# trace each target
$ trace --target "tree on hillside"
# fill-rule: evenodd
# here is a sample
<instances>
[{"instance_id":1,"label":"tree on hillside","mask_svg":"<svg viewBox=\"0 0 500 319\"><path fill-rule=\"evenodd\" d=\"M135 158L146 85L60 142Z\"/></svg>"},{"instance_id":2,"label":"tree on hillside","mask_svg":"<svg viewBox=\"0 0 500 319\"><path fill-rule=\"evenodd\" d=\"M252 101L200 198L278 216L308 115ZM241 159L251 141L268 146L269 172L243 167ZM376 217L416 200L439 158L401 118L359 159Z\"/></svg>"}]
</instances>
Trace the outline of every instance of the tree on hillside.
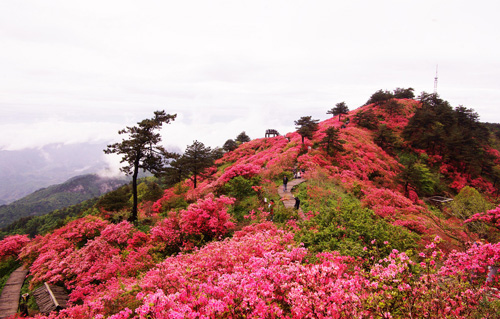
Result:
<instances>
[{"instance_id":1,"label":"tree on hillside","mask_svg":"<svg viewBox=\"0 0 500 319\"><path fill-rule=\"evenodd\" d=\"M328 111L327 110L327 114L332 114L332 116L340 115L339 116L339 122L342 114L348 114L349 110L349 109L345 102L339 102L341 103L337 103L335 107Z\"/></svg>"},{"instance_id":2,"label":"tree on hillside","mask_svg":"<svg viewBox=\"0 0 500 319\"><path fill-rule=\"evenodd\" d=\"M450 211L452 215L462 220L466 220L475 214L486 212L495 207L478 191L470 186L466 186L461 189L459 193L449 205ZM466 224L468 230L481 235L487 235L485 224L480 222L471 222Z\"/></svg>"},{"instance_id":3,"label":"tree on hillside","mask_svg":"<svg viewBox=\"0 0 500 319\"><path fill-rule=\"evenodd\" d=\"M489 141L490 134L487 128L483 124L479 122L479 117L474 110L460 106L454 109L450 106L448 102L444 101L436 94L421 93L420 99L422 103L422 107L418 108L410 119L403 131L403 137L409 142L412 147L424 149L430 154L438 154L442 156L444 160L452 164L461 171L470 174L479 174L484 171L487 172L491 169L492 163L485 155L485 146Z\"/></svg>"},{"instance_id":4,"label":"tree on hillside","mask_svg":"<svg viewBox=\"0 0 500 319\"><path fill-rule=\"evenodd\" d=\"M372 94L371 96L367 102L366 101L365 105L374 103L376 104L380 104L393 98L394 97L392 93L390 91L384 90L379 90Z\"/></svg>"},{"instance_id":5,"label":"tree on hillside","mask_svg":"<svg viewBox=\"0 0 500 319\"><path fill-rule=\"evenodd\" d=\"M326 134L324 138L320 141L320 144L323 145L326 151L330 156L334 156L336 152L340 152L344 150L343 143L344 145L345 141L339 139L339 135L340 131L338 128L333 127L329 127L323 132Z\"/></svg>"},{"instance_id":6,"label":"tree on hillside","mask_svg":"<svg viewBox=\"0 0 500 319\"><path fill-rule=\"evenodd\" d=\"M237 142L232 139L228 139L224 144L223 146L223 150L226 152L229 152L235 150L238 146Z\"/></svg>"},{"instance_id":7,"label":"tree on hillside","mask_svg":"<svg viewBox=\"0 0 500 319\"><path fill-rule=\"evenodd\" d=\"M432 173L429 169L420 159L415 156L410 155L410 156L402 154L400 160L404 167L402 171L397 175L397 179L402 183L405 191L405 196L409 197L409 192L412 187L418 194L423 195L429 195L433 194L437 185L437 179Z\"/></svg>"},{"instance_id":8,"label":"tree on hillside","mask_svg":"<svg viewBox=\"0 0 500 319\"><path fill-rule=\"evenodd\" d=\"M414 92L414 89L412 88L402 89L404 88L396 88L394 91L394 98L401 99L413 99L415 96L413 92Z\"/></svg>"},{"instance_id":9,"label":"tree on hillside","mask_svg":"<svg viewBox=\"0 0 500 319\"><path fill-rule=\"evenodd\" d=\"M153 118L143 120L137 123L137 126L129 127L118 132L120 134L127 134L129 139L123 139L122 142L109 145L104 151L106 155L114 153L122 155L121 163L126 163L127 165L119 170L128 175L132 175L132 182L133 202L132 213L129 219L132 223L137 220L137 207L138 203L137 194L137 178L140 169L154 173L161 171L162 165L162 154L166 153L163 147L157 145L161 142L161 135L155 131L160 129L165 122L167 124L176 119L176 114L173 115L167 114L163 111L155 111Z\"/></svg>"},{"instance_id":10,"label":"tree on hillside","mask_svg":"<svg viewBox=\"0 0 500 319\"><path fill-rule=\"evenodd\" d=\"M213 149L212 150L212 154L213 160L216 160L222 158L225 152L224 152L223 148L217 146Z\"/></svg>"},{"instance_id":11,"label":"tree on hillside","mask_svg":"<svg viewBox=\"0 0 500 319\"><path fill-rule=\"evenodd\" d=\"M397 147L399 144L398 138L394 131L389 128L386 124L382 124L378 126L378 129L374 137L374 142L387 152L392 153L394 147Z\"/></svg>"},{"instance_id":12,"label":"tree on hillside","mask_svg":"<svg viewBox=\"0 0 500 319\"><path fill-rule=\"evenodd\" d=\"M436 153L440 154L446 149L446 137L451 135L456 123L452 108L448 102L444 101L436 94L432 94L422 93L419 99L422 103L422 107L416 110L414 114L410 119L403 131L403 136L413 147L427 150L434 154Z\"/></svg>"},{"instance_id":13,"label":"tree on hillside","mask_svg":"<svg viewBox=\"0 0 500 319\"><path fill-rule=\"evenodd\" d=\"M251 140L249 136L243 131L237 136L235 141L240 144L247 142L249 142Z\"/></svg>"},{"instance_id":14,"label":"tree on hillside","mask_svg":"<svg viewBox=\"0 0 500 319\"><path fill-rule=\"evenodd\" d=\"M378 127L378 123L379 121L376 115L371 108L366 110L360 110L355 114L352 121L362 127L372 130L376 129Z\"/></svg>"},{"instance_id":15,"label":"tree on hillside","mask_svg":"<svg viewBox=\"0 0 500 319\"><path fill-rule=\"evenodd\" d=\"M183 168L186 173L190 175L193 182L195 189L197 186L197 181L198 177L202 174L205 169L213 165L214 160L211 148L206 146L202 143L196 140L195 140L192 145L188 146L182 158Z\"/></svg>"},{"instance_id":16,"label":"tree on hillside","mask_svg":"<svg viewBox=\"0 0 500 319\"><path fill-rule=\"evenodd\" d=\"M300 120L294 121L297 131L301 136L302 138L302 144L304 144L304 138L308 138L310 140L312 139L313 135L318 129L318 124L319 120L313 120L312 121L311 116L305 116L298 119Z\"/></svg>"}]
</instances>

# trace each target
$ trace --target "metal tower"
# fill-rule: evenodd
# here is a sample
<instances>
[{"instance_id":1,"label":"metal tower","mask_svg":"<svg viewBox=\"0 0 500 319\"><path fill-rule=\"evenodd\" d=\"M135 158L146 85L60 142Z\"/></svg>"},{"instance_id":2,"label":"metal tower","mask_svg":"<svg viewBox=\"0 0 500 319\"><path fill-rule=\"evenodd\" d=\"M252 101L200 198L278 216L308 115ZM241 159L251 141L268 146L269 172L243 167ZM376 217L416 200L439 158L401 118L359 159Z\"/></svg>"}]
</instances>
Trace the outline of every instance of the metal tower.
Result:
<instances>
[{"instance_id":1,"label":"metal tower","mask_svg":"<svg viewBox=\"0 0 500 319\"><path fill-rule=\"evenodd\" d=\"M434 94L438 93L437 92L438 76L438 65L436 65L436 74L434 80Z\"/></svg>"}]
</instances>

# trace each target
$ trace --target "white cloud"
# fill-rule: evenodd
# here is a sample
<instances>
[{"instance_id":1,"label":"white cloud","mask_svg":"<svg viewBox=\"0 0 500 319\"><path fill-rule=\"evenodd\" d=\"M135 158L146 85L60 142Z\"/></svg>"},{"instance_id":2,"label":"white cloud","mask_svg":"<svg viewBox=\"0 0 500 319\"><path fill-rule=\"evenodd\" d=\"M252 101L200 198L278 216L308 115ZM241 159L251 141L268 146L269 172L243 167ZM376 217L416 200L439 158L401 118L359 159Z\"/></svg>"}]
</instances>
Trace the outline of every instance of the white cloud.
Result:
<instances>
[{"instance_id":1,"label":"white cloud","mask_svg":"<svg viewBox=\"0 0 500 319\"><path fill-rule=\"evenodd\" d=\"M0 79L0 149L16 149L52 143L69 143L116 140L118 130L150 116L158 109L179 114L179 118L165 128L165 142L183 148L197 139L211 146L221 146L225 140L245 131L253 138L262 136L266 128L275 128L285 133L294 130L293 121L304 115L325 120L327 110L342 100L353 109L363 104L375 90L414 87L416 93L432 91L435 68L439 63L439 94L454 105L462 104L476 109L485 121L500 122L500 113L496 112L500 91L496 87L500 80L499 49L496 39L500 23L496 17L500 4L495 1L418 1L273 1L99 1L71 2L59 0L47 2L21 0L3 2L0 6L0 68L2 72Z\"/></svg>"},{"instance_id":2,"label":"white cloud","mask_svg":"<svg viewBox=\"0 0 500 319\"><path fill-rule=\"evenodd\" d=\"M92 122L85 122L81 123L75 122L69 122L62 120L54 119L50 119L46 121L29 124L4 124L0 125L0 150L19 150L27 148L40 148L48 144L63 144L94 143L110 141L117 138L117 131L121 128L116 123Z\"/></svg>"}]
</instances>

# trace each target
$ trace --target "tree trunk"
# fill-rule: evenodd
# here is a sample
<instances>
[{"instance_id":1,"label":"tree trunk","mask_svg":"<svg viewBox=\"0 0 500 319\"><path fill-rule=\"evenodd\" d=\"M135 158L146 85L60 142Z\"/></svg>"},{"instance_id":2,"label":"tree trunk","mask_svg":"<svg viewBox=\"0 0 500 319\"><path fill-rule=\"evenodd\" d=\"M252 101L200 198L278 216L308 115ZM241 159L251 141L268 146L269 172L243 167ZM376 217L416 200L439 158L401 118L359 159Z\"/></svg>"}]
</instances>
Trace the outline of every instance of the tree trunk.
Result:
<instances>
[{"instance_id":1,"label":"tree trunk","mask_svg":"<svg viewBox=\"0 0 500 319\"><path fill-rule=\"evenodd\" d=\"M133 201L133 205L131 215L129 218L129 222L133 222L137 221L138 217L138 203L137 186L137 182L139 167L139 155L134 163L134 170L132 178L132 183Z\"/></svg>"}]
</instances>

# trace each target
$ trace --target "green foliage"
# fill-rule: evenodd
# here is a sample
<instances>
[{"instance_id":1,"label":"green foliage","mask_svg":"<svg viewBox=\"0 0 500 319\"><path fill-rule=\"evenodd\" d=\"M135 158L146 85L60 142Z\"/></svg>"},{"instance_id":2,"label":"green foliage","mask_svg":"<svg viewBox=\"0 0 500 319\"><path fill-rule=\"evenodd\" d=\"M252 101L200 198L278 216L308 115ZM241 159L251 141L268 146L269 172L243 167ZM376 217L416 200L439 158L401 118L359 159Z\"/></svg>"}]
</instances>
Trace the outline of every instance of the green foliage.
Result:
<instances>
[{"instance_id":1,"label":"green foliage","mask_svg":"<svg viewBox=\"0 0 500 319\"><path fill-rule=\"evenodd\" d=\"M439 179L437 175L433 174L423 161L423 159L415 155L402 154L400 157L400 163L404 165L403 170L397 175L397 179L404 185L406 195L409 196L409 188L411 187L420 195L433 195L439 183Z\"/></svg>"},{"instance_id":2,"label":"green foliage","mask_svg":"<svg viewBox=\"0 0 500 319\"><path fill-rule=\"evenodd\" d=\"M96 203L98 199L92 199L81 203L57 210L41 216L36 216L24 217L9 225L0 230L0 238L10 235L19 234L27 234L31 237L48 233L49 232L66 224L69 220L92 213L92 208Z\"/></svg>"},{"instance_id":3,"label":"green foliage","mask_svg":"<svg viewBox=\"0 0 500 319\"><path fill-rule=\"evenodd\" d=\"M288 208L284 207L284 205L279 204L279 200L274 210L274 217L273 221L276 223L286 224L288 221L293 220L299 220L301 219L297 210L293 208Z\"/></svg>"},{"instance_id":4,"label":"green foliage","mask_svg":"<svg viewBox=\"0 0 500 319\"><path fill-rule=\"evenodd\" d=\"M379 90L374 93L373 93L369 99L365 104L373 104L371 103L379 104L386 101L391 99L394 97L392 93L390 91L384 90Z\"/></svg>"},{"instance_id":5,"label":"green foliage","mask_svg":"<svg viewBox=\"0 0 500 319\"><path fill-rule=\"evenodd\" d=\"M313 134L317 131L319 126L318 124L319 120L313 120L311 116L305 116L298 119L300 120L294 121L297 131L301 136L302 138L302 144L304 144L304 138L309 138L307 139L312 140L313 136Z\"/></svg>"},{"instance_id":6,"label":"green foliage","mask_svg":"<svg viewBox=\"0 0 500 319\"><path fill-rule=\"evenodd\" d=\"M211 148L206 146L202 143L198 141L194 141L192 145L188 146L182 158L182 168L185 173L191 176L195 189L197 186L197 179L203 172L207 168L213 165L214 160Z\"/></svg>"},{"instance_id":7,"label":"green foliage","mask_svg":"<svg viewBox=\"0 0 500 319\"><path fill-rule=\"evenodd\" d=\"M334 156L337 152L342 152L344 149L343 145L345 141L339 139L339 134L340 130L337 128L333 127L329 127L324 131L325 135L321 141L319 142L330 156Z\"/></svg>"},{"instance_id":8,"label":"green foliage","mask_svg":"<svg viewBox=\"0 0 500 319\"><path fill-rule=\"evenodd\" d=\"M242 176L237 176L233 178L228 182L224 186L224 193L228 196L233 197L240 200L246 197L254 194L255 192L251 187L259 185L261 178L256 176L249 179Z\"/></svg>"},{"instance_id":9,"label":"green foliage","mask_svg":"<svg viewBox=\"0 0 500 319\"><path fill-rule=\"evenodd\" d=\"M238 200L230 207L228 211L231 216L239 223L243 223L245 220L245 215L246 217L251 210L258 211L258 209L261 204L256 194L251 196L247 196L240 200Z\"/></svg>"},{"instance_id":10,"label":"green foliage","mask_svg":"<svg viewBox=\"0 0 500 319\"><path fill-rule=\"evenodd\" d=\"M34 297L33 292L41 286L43 284L37 284L31 289L30 290L30 286L33 276L29 275L25 280L22 285L20 294L21 296L26 293L30 293L27 304L29 311L34 311L35 313L40 310L39 309L39 308ZM22 300L19 301L22 302Z\"/></svg>"},{"instance_id":11,"label":"green foliage","mask_svg":"<svg viewBox=\"0 0 500 319\"><path fill-rule=\"evenodd\" d=\"M402 106L402 105L395 100L393 99L391 99L384 103L383 105L387 112L388 112L389 116L391 116L395 114L399 114L401 110Z\"/></svg>"},{"instance_id":12,"label":"green foliage","mask_svg":"<svg viewBox=\"0 0 500 319\"><path fill-rule=\"evenodd\" d=\"M359 126L372 130L376 129L378 126L378 119L373 110L372 109L368 109L366 110L361 110L356 113L353 118L353 122L358 124Z\"/></svg>"},{"instance_id":13,"label":"green foliage","mask_svg":"<svg viewBox=\"0 0 500 319\"><path fill-rule=\"evenodd\" d=\"M361 207L360 201L352 195L347 194L338 186L330 182L325 182L317 186L300 186L299 196L303 199L301 203L304 211L318 212L316 216L299 224L300 228L296 235L296 240L303 243L313 254L324 251L338 251L342 254L360 257L363 253L363 248L371 245L372 239L379 245L383 254L389 253L391 248L403 251L416 248L420 236L410 232L405 228L393 225L378 217L369 209ZM311 199L310 193L324 193L316 199ZM386 240L391 245L383 245Z\"/></svg>"},{"instance_id":14,"label":"green foliage","mask_svg":"<svg viewBox=\"0 0 500 319\"><path fill-rule=\"evenodd\" d=\"M223 149L225 152L229 152L235 150L238 146L238 144L233 139L229 139L224 143L223 148Z\"/></svg>"},{"instance_id":15,"label":"green foliage","mask_svg":"<svg viewBox=\"0 0 500 319\"><path fill-rule=\"evenodd\" d=\"M339 102L341 103L337 103L335 107L328 111L327 110L327 114L331 114L334 116L339 115L339 122L342 114L348 114L349 110L349 109L346 103L344 102Z\"/></svg>"},{"instance_id":16,"label":"green foliage","mask_svg":"<svg viewBox=\"0 0 500 319\"><path fill-rule=\"evenodd\" d=\"M465 186L454 199L449 205L454 216L463 220L470 218L474 214L487 211L494 208L492 204L485 199L475 188L469 186Z\"/></svg>"},{"instance_id":17,"label":"green foliage","mask_svg":"<svg viewBox=\"0 0 500 319\"><path fill-rule=\"evenodd\" d=\"M162 197L163 193L163 191L158 184L150 179L146 179L146 180L140 183L137 188L138 201L140 202L145 201L155 201Z\"/></svg>"},{"instance_id":18,"label":"green foliage","mask_svg":"<svg viewBox=\"0 0 500 319\"><path fill-rule=\"evenodd\" d=\"M378 104L382 104L394 98L399 99L413 99L414 97L414 89L412 88L397 88L392 92L391 92L387 90L379 90L375 92L365 104L371 104L373 103Z\"/></svg>"},{"instance_id":19,"label":"green foliage","mask_svg":"<svg viewBox=\"0 0 500 319\"><path fill-rule=\"evenodd\" d=\"M116 190L108 193L104 195L100 198L96 204L96 207L103 209L107 211L112 211L116 212L126 208L130 208L131 207L129 199L132 194L132 190L130 185L124 185Z\"/></svg>"},{"instance_id":20,"label":"green foliage","mask_svg":"<svg viewBox=\"0 0 500 319\"><path fill-rule=\"evenodd\" d=\"M475 189L466 185L465 187L461 189L459 193L449 205L449 212L454 216L462 220L466 220L475 214L487 211L494 208L494 205L488 201ZM467 230L477 234L481 237L488 237L488 227L483 222L478 221L474 222L466 223Z\"/></svg>"},{"instance_id":21,"label":"green foliage","mask_svg":"<svg viewBox=\"0 0 500 319\"><path fill-rule=\"evenodd\" d=\"M122 142L108 145L104 152L106 154L115 154L122 155L121 163L127 164L119 169L127 175L132 175L132 187L133 199L132 212L130 216L130 221L134 223L137 219L137 208L138 204L137 193L137 180L140 169L157 174L162 173L164 158L170 155L163 147L158 145L161 141L161 135L157 131L161 128L164 123L167 124L176 119L176 114L173 115L167 114L163 111L155 111L153 119L145 119L137 123L137 126L125 128L117 133L128 135L128 139L123 139Z\"/></svg>"},{"instance_id":22,"label":"green foliage","mask_svg":"<svg viewBox=\"0 0 500 319\"><path fill-rule=\"evenodd\" d=\"M386 152L391 153L396 148L400 148L401 144L400 138L385 124L378 125L378 129L374 138L374 142L386 151Z\"/></svg>"},{"instance_id":23,"label":"green foliage","mask_svg":"<svg viewBox=\"0 0 500 319\"><path fill-rule=\"evenodd\" d=\"M401 99L412 99L415 97L413 88L406 88L408 89L400 88L396 88L394 91L394 98Z\"/></svg>"},{"instance_id":24,"label":"green foliage","mask_svg":"<svg viewBox=\"0 0 500 319\"><path fill-rule=\"evenodd\" d=\"M212 156L214 160L215 160L219 159L223 157L225 152L222 147L215 147L212 151Z\"/></svg>"},{"instance_id":25,"label":"green foliage","mask_svg":"<svg viewBox=\"0 0 500 319\"><path fill-rule=\"evenodd\" d=\"M495 149L500 151L500 124L498 123L482 123L489 131L489 136L490 146Z\"/></svg>"},{"instance_id":26,"label":"green foliage","mask_svg":"<svg viewBox=\"0 0 500 319\"><path fill-rule=\"evenodd\" d=\"M403 136L414 148L425 149L428 153L441 155L444 160L454 164L460 171L475 174L480 174L483 170L487 171L491 169L492 163L487 156L484 156L484 145L488 144L488 139L490 135L488 129L478 121L478 114L471 109L460 106L454 109L448 103L439 98L437 94L432 94L422 93L420 99L422 103L422 107L418 109L408 123L403 132Z\"/></svg>"},{"instance_id":27,"label":"green foliage","mask_svg":"<svg viewBox=\"0 0 500 319\"><path fill-rule=\"evenodd\" d=\"M251 141L250 137L243 131L236 137L236 143L240 144L245 143Z\"/></svg>"}]
</instances>

